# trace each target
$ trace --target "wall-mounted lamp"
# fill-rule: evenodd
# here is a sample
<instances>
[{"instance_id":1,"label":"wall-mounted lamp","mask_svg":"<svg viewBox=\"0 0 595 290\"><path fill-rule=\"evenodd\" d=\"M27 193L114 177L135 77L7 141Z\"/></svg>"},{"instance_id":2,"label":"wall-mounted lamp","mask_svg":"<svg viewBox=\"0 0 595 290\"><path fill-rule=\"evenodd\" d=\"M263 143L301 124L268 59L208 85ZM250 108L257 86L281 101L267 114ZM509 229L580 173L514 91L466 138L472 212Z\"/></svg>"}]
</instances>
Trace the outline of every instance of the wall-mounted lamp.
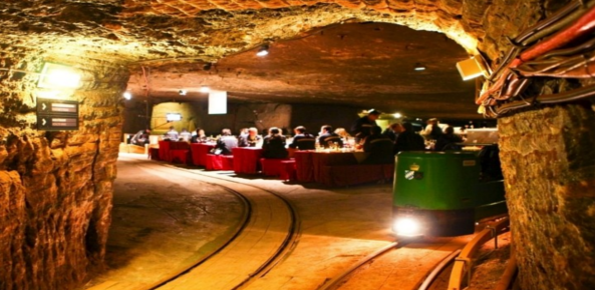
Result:
<instances>
[{"instance_id":1,"label":"wall-mounted lamp","mask_svg":"<svg viewBox=\"0 0 595 290\"><path fill-rule=\"evenodd\" d=\"M487 71L483 63L483 59L481 55L477 55L469 59L456 63L456 66L463 80L469 80L481 76L487 77Z\"/></svg>"},{"instance_id":2,"label":"wall-mounted lamp","mask_svg":"<svg viewBox=\"0 0 595 290\"><path fill-rule=\"evenodd\" d=\"M199 90L202 93L208 93L210 91L210 87L205 85L202 85Z\"/></svg>"},{"instance_id":3,"label":"wall-mounted lamp","mask_svg":"<svg viewBox=\"0 0 595 290\"><path fill-rule=\"evenodd\" d=\"M123 93L123 95L124 99L129 100L132 98L132 94L129 92L127 91Z\"/></svg>"},{"instance_id":4,"label":"wall-mounted lamp","mask_svg":"<svg viewBox=\"0 0 595 290\"><path fill-rule=\"evenodd\" d=\"M178 91L178 92L180 96L185 96L187 93L187 91L182 89Z\"/></svg>"},{"instance_id":5,"label":"wall-mounted lamp","mask_svg":"<svg viewBox=\"0 0 595 290\"><path fill-rule=\"evenodd\" d=\"M75 69L69 66L46 62L44 65L39 78L37 86L40 88L57 89L75 89L80 87L80 82L81 76L79 72Z\"/></svg>"},{"instance_id":6,"label":"wall-mounted lamp","mask_svg":"<svg viewBox=\"0 0 595 290\"><path fill-rule=\"evenodd\" d=\"M414 67L414 70L417 71L422 71L426 70L426 66L425 66L420 63L416 63Z\"/></svg>"},{"instance_id":7,"label":"wall-mounted lamp","mask_svg":"<svg viewBox=\"0 0 595 290\"><path fill-rule=\"evenodd\" d=\"M258 53L257 51L256 55L262 57L268 55L269 51L268 52L269 46L267 45L263 45L258 49Z\"/></svg>"}]
</instances>

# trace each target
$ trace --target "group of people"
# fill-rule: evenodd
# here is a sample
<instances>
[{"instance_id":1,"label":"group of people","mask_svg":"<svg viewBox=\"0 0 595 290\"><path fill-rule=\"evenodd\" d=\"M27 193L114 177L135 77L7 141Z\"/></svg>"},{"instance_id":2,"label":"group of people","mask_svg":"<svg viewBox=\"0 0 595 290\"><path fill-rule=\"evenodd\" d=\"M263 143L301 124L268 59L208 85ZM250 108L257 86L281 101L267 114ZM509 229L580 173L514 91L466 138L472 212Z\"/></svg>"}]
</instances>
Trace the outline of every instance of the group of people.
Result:
<instances>
[{"instance_id":1,"label":"group of people","mask_svg":"<svg viewBox=\"0 0 595 290\"><path fill-rule=\"evenodd\" d=\"M317 148L334 148L353 147L369 153L364 163L379 164L394 162L394 155L402 151L419 151L426 150L426 140L431 140L435 150L459 150L458 143L463 142L462 138L455 134L453 127L447 127L442 130L437 119L430 119L425 129L419 134L415 132L411 123L407 122L391 124L384 132L376 123L381 114L379 110L371 109L362 117L355 121L349 132L343 128L334 129L331 125L322 125L318 137L308 132L304 126L298 126L294 128L294 136L289 145L281 129L277 127L270 128L267 135L263 137L258 134L258 129L254 127L242 129L237 137L233 135L230 129L223 129L219 137L215 139L207 137L204 130L200 128L191 133L184 129L179 133L172 127L163 135L164 140L179 141L185 141L193 143L203 143L216 140L216 144L212 152L216 154L230 155L235 147L261 147L263 157L278 159L287 158L290 150L313 150ZM148 142L149 130L142 130L130 139L132 144Z\"/></svg>"}]
</instances>

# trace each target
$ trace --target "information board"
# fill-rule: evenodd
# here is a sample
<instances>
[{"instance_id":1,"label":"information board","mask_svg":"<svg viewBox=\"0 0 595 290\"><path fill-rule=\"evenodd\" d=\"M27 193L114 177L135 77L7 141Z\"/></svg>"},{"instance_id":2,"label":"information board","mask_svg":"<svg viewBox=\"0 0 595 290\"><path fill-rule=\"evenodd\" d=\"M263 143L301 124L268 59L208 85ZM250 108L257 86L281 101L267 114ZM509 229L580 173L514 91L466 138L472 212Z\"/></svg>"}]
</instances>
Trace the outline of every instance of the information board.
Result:
<instances>
[{"instance_id":1,"label":"information board","mask_svg":"<svg viewBox=\"0 0 595 290\"><path fill-rule=\"evenodd\" d=\"M47 99L37 98L37 126L38 130L52 131L79 130L78 105L78 101Z\"/></svg>"}]
</instances>

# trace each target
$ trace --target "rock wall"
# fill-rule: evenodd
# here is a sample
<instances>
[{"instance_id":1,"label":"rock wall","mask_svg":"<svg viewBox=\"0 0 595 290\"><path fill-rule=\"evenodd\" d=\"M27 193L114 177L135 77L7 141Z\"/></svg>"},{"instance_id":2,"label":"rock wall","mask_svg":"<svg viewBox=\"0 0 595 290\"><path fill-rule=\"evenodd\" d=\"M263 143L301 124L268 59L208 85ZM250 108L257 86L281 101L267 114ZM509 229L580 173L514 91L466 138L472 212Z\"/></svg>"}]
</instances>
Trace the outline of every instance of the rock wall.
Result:
<instances>
[{"instance_id":1,"label":"rock wall","mask_svg":"<svg viewBox=\"0 0 595 290\"><path fill-rule=\"evenodd\" d=\"M504 174L508 206L510 211L514 248L519 264L521 288L525 290L560 289L593 289L595 284L595 192L595 114L590 106L572 104L516 114L499 120L500 148L502 165Z\"/></svg>"},{"instance_id":2,"label":"rock wall","mask_svg":"<svg viewBox=\"0 0 595 290\"><path fill-rule=\"evenodd\" d=\"M88 278L88 274L102 265L110 220L113 181L116 175L115 163L121 137L122 115L120 97L128 77L128 72L97 59L62 59L58 56L43 55L41 51L2 43L3 57L0 67L0 266L0 289L72 289ZM76 131L49 132L36 130L36 80L43 61L48 59L84 69L83 86L70 98L79 101L79 117L80 129Z\"/></svg>"}]
</instances>

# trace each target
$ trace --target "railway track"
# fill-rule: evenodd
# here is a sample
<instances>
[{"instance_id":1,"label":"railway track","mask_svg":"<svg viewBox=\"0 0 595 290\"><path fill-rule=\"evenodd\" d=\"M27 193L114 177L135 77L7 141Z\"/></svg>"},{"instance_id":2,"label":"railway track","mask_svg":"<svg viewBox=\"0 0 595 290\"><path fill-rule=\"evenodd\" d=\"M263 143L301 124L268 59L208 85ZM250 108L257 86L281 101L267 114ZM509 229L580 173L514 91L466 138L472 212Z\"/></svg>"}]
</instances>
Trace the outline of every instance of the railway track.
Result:
<instances>
[{"instance_id":1,"label":"railway track","mask_svg":"<svg viewBox=\"0 0 595 290\"><path fill-rule=\"evenodd\" d=\"M164 277L152 283L136 283L117 281L109 281L93 287L88 290L100 290L104 289L115 290L124 289L128 290L171 289L241 289L247 286L255 280L265 275L295 247L299 239L300 231L300 221L295 207L280 194L254 186L235 181L230 178L165 166L158 164L146 162L137 158L129 158L127 162L134 162L136 167L148 173L158 176L172 176L172 182L176 179L189 180L197 180L204 183L217 185L236 195L246 207L246 213L235 232L227 241L219 242L219 247L213 249L207 254L197 258L190 266L183 269L174 269Z\"/></svg>"}]
</instances>

